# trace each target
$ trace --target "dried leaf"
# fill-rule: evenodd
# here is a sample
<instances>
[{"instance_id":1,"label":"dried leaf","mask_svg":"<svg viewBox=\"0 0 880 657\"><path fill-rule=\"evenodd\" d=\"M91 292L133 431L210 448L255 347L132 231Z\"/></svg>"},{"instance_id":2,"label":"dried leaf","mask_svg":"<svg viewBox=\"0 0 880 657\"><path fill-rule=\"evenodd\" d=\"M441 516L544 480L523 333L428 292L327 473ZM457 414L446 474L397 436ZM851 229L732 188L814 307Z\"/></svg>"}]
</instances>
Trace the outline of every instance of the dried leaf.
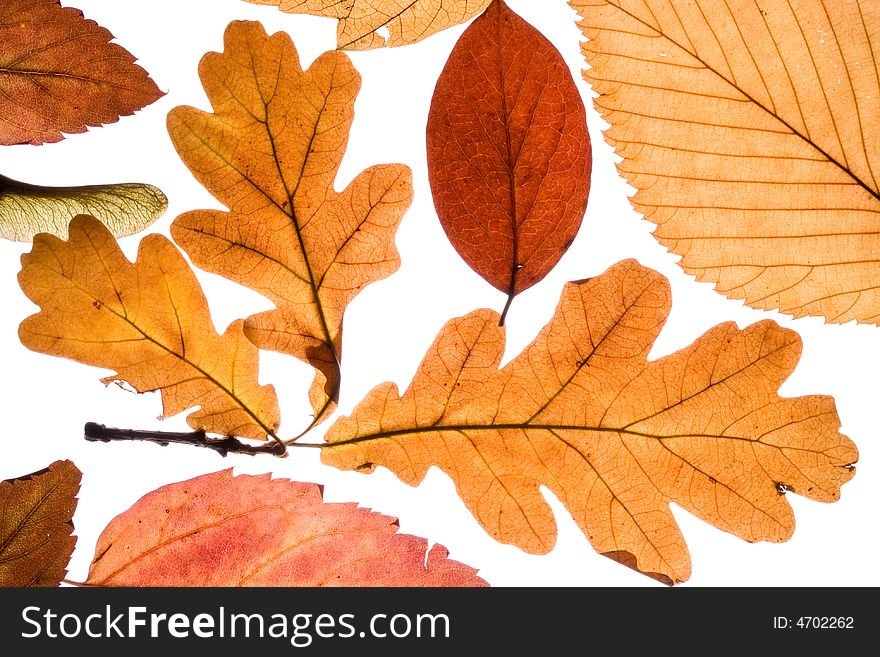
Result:
<instances>
[{"instance_id":1,"label":"dried leaf","mask_svg":"<svg viewBox=\"0 0 880 657\"><path fill-rule=\"evenodd\" d=\"M162 487L146 495L110 523L98 540L87 583L105 586L487 586L473 568L448 559L446 549L436 544L426 556L427 540L398 533L396 520L350 503L324 503L320 486L264 476L240 475L233 478L231 469Z\"/></svg>"},{"instance_id":2,"label":"dried leaf","mask_svg":"<svg viewBox=\"0 0 880 657\"><path fill-rule=\"evenodd\" d=\"M116 122L120 116L129 115L160 98L163 94L129 52L111 41L113 35L93 21L84 18L81 11L69 7L63 8L57 0L5 0L0 10L0 145L53 142L63 139L62 133L84 133L88 127Z\"/></svg>"},{"instance_id":3,"label":"dried leaf","mask_svg":"<svg viewBox=\"0 0 880 657\"><path fill-rule=\"evenodd\" d=\"M482 277L511 298L546 277L573 241L584 216L590 184L591 149L583 103L565 62L554 46L501 1L497 0L461 35L436 85L427 125L428 169L435 207L448 237L460 255Z\"/></svg>"},{"instance_id":4,"label":"dried leaf","mask_svg":"<svg viewBox=\"0 0 880 657\"><path fill-rule=\"evenodd\" d=\"M293 14L305 14L338 19L337 36L337 47L342 50L364 50L386 46L391 47L415 43L431 35L469 20L484 10L491 0L246 0L251 3L277 6L282 11Z\"/></svg>"},{"instance_id":5,"label":"dried leaf","mask_svg":"<svg viewBox=\"0 0 880 657\"><path fill-rule=\"evenodd\" d=\"M116 237L130 235L141 231L162 215L167 207L167 197L157 188L148 184L128 183L71 187L46 187L19 182L0 175L0 237L11 240L30 241L37 233L48 232L66 239L69 221L78 214L88 214L95 217L105 224Z\"/></svg>"},{"instance_id":6,"label":"dried leaf","mask_svg":"<svg viewBox=\"0 0 880 657\"><path fill-rule=\"evenodd\" d=\"M168 116L169 133L181 157L199 181L231 211L197 210L180 215L172 224L172 235L197 266L249 287L273 301L277 309L252 316L245 321L245 335L260 348L290 354L317 368L310 395L316 423L332 410L338 396L342 322L345 307L363 287L396 271L400 260L393 241L395 231L412 198L411 173L404 165L376 165L359 174L341 194L332 188L345 149L360 79L345 54L337 52L324 53L304 73L290 38L282 32L269 37L257 22L232 22L226 32L224 53L208 53L200 64L200 76L215 111L210 113L188 107L176 107Z\"/></svg>"},{"instance_id":7,"label":"dried leaf","mask_svg":"<svg viewBox=\"0 0 880 657\"><path fill-rule=\"evenodd\" d=\"M838 499L840 486L853 476L857 450L841 433L833 399L821 396L780 399L776 391L800 358L799 336L766 320L740 331L732 322L715 327L686 349L649 363L647 356L670 308L669 285L660 275L631 260L620 263L598 278L568 284L553 319L520 355L498 371L505 344L496 313L483 309L448 323L429 350L409 389L402 397L390 382L375 388L350 416L339 420L329 430L321 461L342 469L364 471L383 465L414 486L434 464L448 473L465 503L491 536L536 554L551 550L556 538L555 521L538 487L546 486L562 501L598 552L669 584L689 578L691 558L668 505L674 503L719 528L750 541L785 541L794 532L794 516L781 490L828 502Z\"/></svg>"},{"instance_id":8,"label":"dried leaf","mask_svg":"<svg viewBox=\"0 0 880 657\"><path fill-rule=\"evenodd\" d=\"M76 542L73 532L72 518L77 505L77 496L80 487L81 473L71 461L59 459L43 470L21 477L0 482L0 506L3 510L0 516L0 587L57 587L67 572L67 566Z\"/></svg>"},{"instance_id":9,"label":"dried leaf","mask_svg":"<svg viewBox=\"0 0 880 657\"><path fill-rule=\"evenodd\" d=\"M27 296L42 310L23 321L18 331L22 344L35 351L68 358L117 372L103 381L124 380L140 392L161 391L165 417L196 406L202 407L187 417L190 426L211 432L260 439L275 435L281 418L273 386L258 386L258 350L245 339L241 320L232 323L222 336L215 332L204 296L192 271L170 241L158 234L147 235L140 243L137 262L128 261L107 229L93 217L79 215L71 222L68 242L47 234L36 235L31 253L23 255L19 283Z\"/></svg>"},{"instance_id":10,"label":"dried leaf","mask_svg":"<svg viewBox=\"0 0 880 657\"><path fill-rule=\"evenodd\" d=\"M832 322L880 322L880 122L880 13L872 0L821 1L805 0L732 0L722 3L645 0L636 3L572 0L571 4L583 17L580 26L589 40L581 46L590 68L584 73L599 96L594 103L611 126L604 135L623 158L618 169L638 191L631 201L655 225L657 240L682 257L681 266L701 280L714 282L720 292L761 309L778 308L795 316L822 315Z\"/></svg>"}]
</instances>

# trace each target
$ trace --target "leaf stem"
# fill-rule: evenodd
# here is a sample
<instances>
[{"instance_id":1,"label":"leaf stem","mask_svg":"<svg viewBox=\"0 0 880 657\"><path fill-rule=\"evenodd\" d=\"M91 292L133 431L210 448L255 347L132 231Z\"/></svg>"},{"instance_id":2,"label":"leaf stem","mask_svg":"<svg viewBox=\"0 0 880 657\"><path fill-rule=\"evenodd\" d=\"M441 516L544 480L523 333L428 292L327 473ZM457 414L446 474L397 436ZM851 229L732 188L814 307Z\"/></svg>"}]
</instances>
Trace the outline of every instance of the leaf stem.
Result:
<instances>
[{"instance_id":1,"label":"leaf stem","mask_svg":"<svg viewBox=\"0 0 880 657\"><path fill-rule=\"evenodd\" d=\"M499 326L504 326L506 316L511 305L515 295L512 290L508 295L506 303L501 314L499 322Z\"/></svg>"},{"instance_id":2,"label":"leaf stem","mask_svg":"<svg viewBox=\"0 0 880 657\"><path fill-rule=\"evenodd\" d=\"M269 454L280 457L284 457L288 454L285 445L273 437L275 442L259 445L253 445L247 444L232 436L225 436L221 438L208 436L204 430L200 430L189 432L173 432L110 428L104 425L92 422L86 422L84 429L85 440L101 442L124 441L142 441L151 442L164 446L172 443L183 444L211 449L225 456L230 453L244 454L248 455Z\"/></svg>"},{"instance_id":3,"label":"leaf stem","mask_svg":"<svg viewBox=\"0 0 880 657\"><path fill-rule=\"evenodd\" d=\"M499 320L499 326L504 326L506 316L514 298L516 295L516 285L518 273L519 273L523 266L522 264L516 264L513 269L511 275L511 280L508 292L508 297Z\"/></svg>"}]
</instances>

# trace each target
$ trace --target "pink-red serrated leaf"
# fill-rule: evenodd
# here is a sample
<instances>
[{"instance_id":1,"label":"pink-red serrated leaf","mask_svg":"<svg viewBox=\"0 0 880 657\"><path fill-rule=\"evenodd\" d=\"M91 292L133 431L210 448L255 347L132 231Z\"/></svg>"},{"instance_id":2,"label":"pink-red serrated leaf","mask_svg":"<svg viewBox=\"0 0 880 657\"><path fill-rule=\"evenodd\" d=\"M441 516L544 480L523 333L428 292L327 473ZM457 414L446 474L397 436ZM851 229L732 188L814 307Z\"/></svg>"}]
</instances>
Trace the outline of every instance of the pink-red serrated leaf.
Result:
<instances>
[{"instance_id":1,"label":"pink-red serrated leaf","mask_svg":"<svg viewBox=\"0 0 880 657\"><path fill-rule=\"evenodd\" d=\"M70 460L58 460L43 470L10 480L0 481L0 570L0 587L56 587L65 576L68 563L76 542L73 532L72 517L77 505L77 498L82 474Z\"/></svg>"},{"instance_id":2,"label":"pink-red serrated leaf","mask_svg":"<svg viewBox=\"0 0 880 657\"><path fill-rule=\"evenodd\" d=\"M397 532L397 520L350 503L324 503L321 486L260 475L233 475L230 469L161 487L142 498L108 525L99 539L87 583L105 586L487 586L473 568L447 558L446 549L436 544L426 555L427 540Z\"/></svg>"},{"instance_id":3,"label":"pink-red serrated leaf","mask_svg":"<svg viewBox=\"0 0 880 657\"><path fill-rule=\"evenodd\" d=\"M450 241L465 261L490 284L512 297L540 281L554 267L574 239L585 213L590 181L591 149L583 102L567 66L555 46L502 2L497 0L462 34L437 82L427 124L428 171L436 210Z\"/></svg>"},{"instance_id":4,"label":"pink-red serrated leaf","mask_svg":"<svg viewBox=\"0 0 880 657\"><path fill-rule=\"evenodd\" d=\"M25 143L36 144L61 141L64 133L82 133L89 127L116 122L120 116L129 115L160 98L163 94L126 49L110 42L114 35L93 21L85 19L78 9L61 6L58 0L5 0L0 7L0 145Z\"/></svg>"}]
</instances>

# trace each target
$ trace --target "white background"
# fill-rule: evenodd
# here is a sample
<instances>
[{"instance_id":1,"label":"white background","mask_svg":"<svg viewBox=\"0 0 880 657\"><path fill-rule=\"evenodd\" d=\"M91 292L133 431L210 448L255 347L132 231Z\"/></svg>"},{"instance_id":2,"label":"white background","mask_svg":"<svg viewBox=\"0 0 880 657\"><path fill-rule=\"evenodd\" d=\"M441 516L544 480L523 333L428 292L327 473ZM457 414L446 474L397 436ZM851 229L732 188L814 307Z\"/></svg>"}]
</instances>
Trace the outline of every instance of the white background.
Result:
<instances>
[{"instance_id":1,"label":"white background","mask_svg":"<svg viewBox=\"0 0 880 657\"><path fill-rule=\"evenodd\" d=\"M327 501L354 501L400 519L401 530L447 546L452 557L472 565L494 586L661 586L655 582L597 555L557 500L544 491L557 514L559 537L551 554L535 557L494 541L478 525L457 496L449 478L435 467L417 489L404 485L383 468L368 476L321 466L317 450L295 450L287 460L220 455L187 447L88 443L82 439L82 424L92 420L118 427L187 430L183 415L159 421L160 401L155 394L137 395L97 380L109 372L24 350L17 338L18 323L36 310L18 288L19 257L30 245L0 242L0 290L4 310L0 319L0 402L3 414L0 478L20 476L62 458L71 458L85 474L74 524L78 541L68 577L85 581L97 538L108 522L146 493L162 485L231 466L239 473L273 472L276 476L323 483ZM574 244L548 277L515 300L508 318L507 361L527 345L552 314L564 282L596 275L629 256L669 277L673 291L673 311L650 357L659 357L685 346L719 321L734 320L741 326L769 317L803 335L804 353L798 368L782 389L783 395L826 394L835 396L843 430L860 448L856 478L844 486L841 501L826 505L788 494L798 522L794 536L787 544L748 544L672 507L692 553L693 577L681 586L880 586L877 519L880 497L877 374L880 369L880 329L869 326L830 326L815 317L793 321L786 316L748 309L715 293L710 285L695 282L650 235L652 226L631 209L626 197L633 192L616 173L613 152L601 137L603 123L591 107L591 90L581 79L580 34L564 1L509 0L509 5L540 30L563 52L586 102L594 155L592 190L584 224ZM414 169L415 199L396 236L403 264L396 274L363 290L345 314L343 386L339 412L347 413L374 385L390 379L404 389L443 322L482 306L501 310L505 297L469 270L449 245L433 210L425 164L424 129L433 86L463 25L413 46L350 54L363 79L350 143L335 187L341 190L356 173L373 163L402 162ZM165 115L176 104L210 109L197 75L198 60L207 50L221 51L224 28L233 19L260 20L270 33L283 30L292 36L304 65L335 45L335 20L290 15L237 0L122 2L115 0L79 0L73 4L104 26L136 57L167 95L138 114L52 145L0 147L0 173L40 185L142 181L160 186L171 200L167 213L148 230L166 234L174 217L192 208L222 207L192 177L176 155L165 128ZM289 357L264 352L260 381L276 385L282 406L282 435L293 436L307 423L310 368ZM199 272L219 331L234 319L271 306L267 300L218 277ZM120 241L129 258L135 256L138 235ZM328 420L309 439L319 442Z\"/></svg>"}]
</instances>

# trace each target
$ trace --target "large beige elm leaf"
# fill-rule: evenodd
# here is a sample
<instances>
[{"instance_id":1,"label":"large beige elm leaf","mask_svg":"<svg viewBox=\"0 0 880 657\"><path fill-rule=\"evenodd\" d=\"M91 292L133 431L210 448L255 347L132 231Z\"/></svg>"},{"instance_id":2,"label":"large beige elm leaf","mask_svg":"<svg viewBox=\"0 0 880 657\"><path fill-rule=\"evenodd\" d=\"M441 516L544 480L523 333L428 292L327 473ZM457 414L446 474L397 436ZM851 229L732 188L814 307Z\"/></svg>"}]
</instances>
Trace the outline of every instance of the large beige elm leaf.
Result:
<instances>
[{"instance_id":1,"label":"large beige elm leaf","mask_svg":"<svg viewBox=\"0 0 880 657\"><path fill-rule=\"evenodd\" d=\"M653 235L681 258L681 266L701 280L714 282L719 291L761 309L778 309L795 316L820 315L833 322L880 322L880 73L880 4L873 0L756 0L692 1L672 0L570 0L583 19L578 23L588 40L581 46L589 68L584 75L599 95L593 103L610 125L604 136L623 159L618 169L638 191L632 198L633 206L657 226Z\"/></svg>"}]
</instances>

